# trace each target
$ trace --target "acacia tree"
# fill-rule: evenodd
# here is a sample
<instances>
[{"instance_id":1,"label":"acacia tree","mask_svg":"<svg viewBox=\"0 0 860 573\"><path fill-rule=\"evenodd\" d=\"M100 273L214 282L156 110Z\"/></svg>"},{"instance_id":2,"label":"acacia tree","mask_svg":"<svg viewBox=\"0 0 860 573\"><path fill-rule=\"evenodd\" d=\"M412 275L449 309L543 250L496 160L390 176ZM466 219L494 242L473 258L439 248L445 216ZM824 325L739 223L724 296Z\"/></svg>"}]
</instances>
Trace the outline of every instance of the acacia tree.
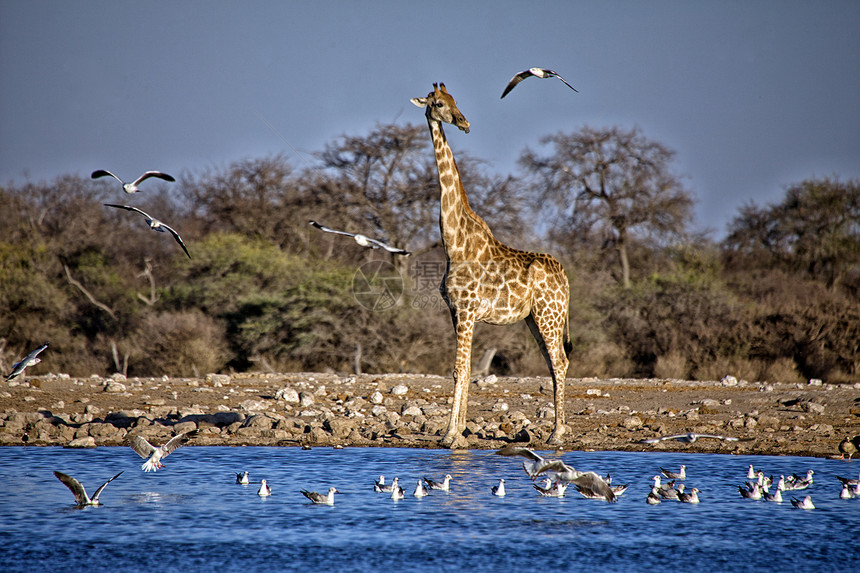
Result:
<instances>
[{"instance_id":1,"label":"acacia tree","mask_svg":"<svg viewBox=\"0 0 860 573\"><path fill-rule=\"evenodd\" d=\"M731 222L724 246L731 258L753 259L768 266L776 265L790 271L799 271L817 280L823 280L831 287L836 287L852 269L856 270L860 264L860 181L852 180L845 182L826 178L803 181L788 188L782 203L760 208L753 204L744 206L737 217Z\"/></svg>"},{"instance_id":2,"label":"acacia tree","mask_svg":"<svg viewBox=\"0 0 860 573\"><path fill-rule=\"evenodd\" d=\"M547 155L540 155L528 149L523 152L519 164L539 179L537 186L542 205L553 205L560 217L566 218L575 234L582 236L605 235L607 243L616 248L621 268L621 282L626 289L630 286L630 265L628 252L632 234L645 233L655 240L682 236L692 218L693 199L669 167L674 152L657 142L648 139L636 128L626 131L618 127L599 129L584 127L580 131L568 134L562 133L545 137L541 141L542 145L552 144L552 151Z\"/></svg>"}]
</instances>

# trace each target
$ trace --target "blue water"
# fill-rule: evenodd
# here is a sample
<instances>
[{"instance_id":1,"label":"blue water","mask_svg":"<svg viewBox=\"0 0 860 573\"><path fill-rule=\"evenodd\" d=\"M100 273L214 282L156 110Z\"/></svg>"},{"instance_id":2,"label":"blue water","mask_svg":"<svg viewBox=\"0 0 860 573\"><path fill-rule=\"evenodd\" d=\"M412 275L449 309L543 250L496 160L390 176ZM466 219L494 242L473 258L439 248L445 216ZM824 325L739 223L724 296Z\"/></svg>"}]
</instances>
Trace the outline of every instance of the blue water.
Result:
<instances>
[{"instance_id":1,"label":"blue water","mask_svg":"<svg viewBox=\"0 0 860 573\"><path fill-rule=\"evenodd\" d=\"M574 452L562 454L562 459L580 469L613 474L613 483L632 483L616 504L582 498L572 487L564 499L538 497L516 458L503 458L490 452L369 448L315 449L256 447L184 447L166 459L166 468L149 475L140 470L141 459L128 448L68 449L56 448L0 447L0 570L133 571L311 571L503 571L551 569L601 571L816 571L847 571L856 567L860 556L860 499L841 500L836 475L856 478L860 464L810 458L684 454L680 453ZM742 499L737 491L751 463L773 476L815 470L814 485L796 496L811 495L817 509L808 512L783 504ZM687 465L687 486L701 489L699 506L670 502L650 507L644 501L659 467L676 468ZM79 478L90 493L114 473L126 471L100 495L104 506L75 509L71 492L52 475L55 469ZM447 472L453 476L451 491L417 499L411 495L418 477L442 478ZM379 475L398 476L408 495L400 502L373 491L372 484ZM303 488L324 492L331 484L340 490L333 507L311 505L298 491ZM258 485L235 485L235 474L247 469L253 482L265 477L274 490L270 498L256 496ZM507 496L499 499L489 493L500 477L506 478Z\"/></svg>"}]
</instances>

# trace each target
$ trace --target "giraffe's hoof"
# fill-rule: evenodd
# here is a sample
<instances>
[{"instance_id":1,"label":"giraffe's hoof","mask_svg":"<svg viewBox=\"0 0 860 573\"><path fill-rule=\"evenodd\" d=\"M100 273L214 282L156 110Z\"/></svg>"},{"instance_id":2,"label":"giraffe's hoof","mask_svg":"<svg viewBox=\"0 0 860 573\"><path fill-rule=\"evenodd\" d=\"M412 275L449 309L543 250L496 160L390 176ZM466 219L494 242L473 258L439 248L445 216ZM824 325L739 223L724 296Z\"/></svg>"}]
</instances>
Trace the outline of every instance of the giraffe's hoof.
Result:
<instances>
[{"instance_id":1,"label":"giraffe's hoof","mask_svg":"<svg viewBox=\"0 0 860 573\"><path fill-rule=\"evenodd\" d=\"M562 445L564 442L562 438L564 431L557 429L552 432L552 433L547 441L548 445Z\"/></svg>"},{"instance_id":2,"label":"giraffe's hoof","mask_svg":"<svg viewBox=\"0 0 860 573\"><path fill-rule=\"evenodd\" d=\"M442 438L441 445L445 447L453 449L457 449L463 447L467 443L461 432L450 431Z\"/></svg>"}]
</instances>

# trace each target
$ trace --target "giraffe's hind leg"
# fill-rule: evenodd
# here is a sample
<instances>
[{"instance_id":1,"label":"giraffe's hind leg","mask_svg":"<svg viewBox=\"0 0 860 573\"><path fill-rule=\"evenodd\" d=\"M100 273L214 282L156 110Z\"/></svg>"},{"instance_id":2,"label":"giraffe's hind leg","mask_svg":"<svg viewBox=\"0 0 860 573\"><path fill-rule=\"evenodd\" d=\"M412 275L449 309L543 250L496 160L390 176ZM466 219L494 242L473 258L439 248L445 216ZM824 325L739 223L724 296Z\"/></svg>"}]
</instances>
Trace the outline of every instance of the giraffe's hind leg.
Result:
<instances>
[{"instance_id":1,"label":"giraffe's hind leg","mask_svg":"<svg viewBox=\"0 0 860 573\"><path fill-rule=\"evenodd\" d=\"M548 316L548 313L534 312L525 319L547 363L553 381L555 420L554 429L548 441L549 444L557 445L562 443L562 436L565 431L565 382L569 363L564 346L564 329L567 323L556 316Z\"/></svg>"}]
</instances>

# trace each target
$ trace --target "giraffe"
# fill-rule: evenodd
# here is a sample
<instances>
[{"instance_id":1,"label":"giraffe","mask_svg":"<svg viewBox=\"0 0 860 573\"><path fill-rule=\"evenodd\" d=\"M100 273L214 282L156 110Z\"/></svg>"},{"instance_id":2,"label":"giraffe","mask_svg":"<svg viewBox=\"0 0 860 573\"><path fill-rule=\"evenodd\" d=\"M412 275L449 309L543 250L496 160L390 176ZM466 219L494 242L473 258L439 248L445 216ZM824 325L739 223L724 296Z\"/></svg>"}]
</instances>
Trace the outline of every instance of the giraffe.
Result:
<instances>
[{"instance_id":1,"label":"giraffe","mask_svg":"<svg viewBox=\"0 0 860 573\"><path fill-rule=\"evenodd\" d=\"M450 310L457 341L454 374L455 383L451 415L442 443L450 447L458 447L463 444L471 369L471 353L475 322L506 325L525 319L549 367L554 390L555 426L548 443L560 445L564 431L564 387L571 347L568 322L569 283L562 265L550 255L516 250L498 241L488 226L471 208L460 178L457 166L442 127L443 121L469 134L470 125L443 84L433 84L434 90L425 97L411 99L414 105L424 108L433 143L441 190L440 207L440 229L447 265L439 291Z\"/></svg>"}]
</instances>

